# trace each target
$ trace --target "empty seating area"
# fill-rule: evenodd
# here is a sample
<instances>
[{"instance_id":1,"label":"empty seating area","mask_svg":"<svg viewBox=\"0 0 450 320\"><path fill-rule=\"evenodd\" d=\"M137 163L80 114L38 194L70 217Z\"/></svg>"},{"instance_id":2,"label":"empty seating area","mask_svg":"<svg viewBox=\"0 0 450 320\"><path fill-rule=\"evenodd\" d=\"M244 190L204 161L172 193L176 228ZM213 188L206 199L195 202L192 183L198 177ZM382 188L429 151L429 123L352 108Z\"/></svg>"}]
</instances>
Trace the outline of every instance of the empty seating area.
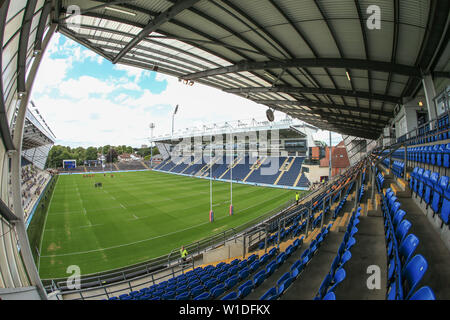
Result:
<instances>
[{"instance_id":1,"label":"empty seating area","mask_svg":"<svg viewBox=\"0 0 450 320\"><path fill-rule=\"evenodd\" d=\"M419 286L420 282L428 268L428 261L420 254L414 255L415 250L418 245L420 240L412 233L408 235L409 230L411 226L411 222L406 219L406 212L400 209L401 205L394 193L391 189L387 189L386 194L382 196L383 201L382 206L385 222L385 229L387 245L387 256L389 261L388 270L388 283L389 287L387 295L387 299L392 300L415 299L414 295ZM434 293L430 296L434 301Z\"/></svg>"},{"instance_id":2,"label":"empty seating area","mask_svg":"<svg viewBox=\"0 0 450 320\"><path fill-rule=\"evenodd\" d=\"M303 253L292 265L289 272L284 273L276 282L276 285L272 287L260 297L260 300L274 300L280 298L286 291L300 276L303 271L320 248L322 244L326 239L331 225L324 227L310 244L308 249L306 249ZM285 259L295 252L296 249L289 249L293 247L288 247L280 256L284 253L286 256L279 260L273 262L262 275L266 279L278 268L284 263Z\"/></svg>"},{"instance_id":3,"label":"empty seating area","mask_svg":"<svg viewBox=\"0 0 450 320\"><path fill-rule=\"evenodd\" d=\"M242 157L235 157L231 174L230 166L231 158L224 156L222 160L213 164L210 170L209 164L202 159L197 160L185 158L181 161L173 162L171 158L166 159L154 168L156 170L195 176L209 177L211 169L211 176L215 179L220 179L229 180L232 174L233 181L242 181L250 183L274 185L307 188L310 186L310 182L306 176L301 173L304 157L271 157L251 158L247 155Z\"/></svg>"},{"instance_id":4,"label":"empty seating area","mask_svg":"<svg viewBox=\"0 0 450 320\"><path fill-rule=\"evenodd\" d=\"M409 182L409 186L415 197L418 198L426 204L426 208L431 208L433 212L433 218L436 214L441 219L443 228L448 228L449 223L450 201L450 192L449 177L444 175L440 176L438 172L431 172L431 170L425 170L424 168L416 167L411 173Z\"/></svg>"},{"instance_id":5,"label":"empty seating area","mask_svg":"<svg viewBox=\"0 0 450 320\"><path fill-rule=\"evenodd\" d=\"M268 265L269 260L279 261L283 258L281 254L277 256L277 249L275 248L260 257L254 254L245 259L235 259L229 263L222 262L214 266L210 265L203 267L197 267L192 270L155 285L115 297L110 297L109 300L192 300L229 299L242 299L250 292L253 287L253 279L256 278L256 271ZM302 245L299 240L296 245Z\"/></svg>"},{"instance_id":6,"label":"empty seating area","mask_svg":"<svg viewBox=\"0 0 450 320\"><path fill-rule=\"evenodd\" d=\"M450 190L448 189L449 177L422 167L415 167L411 173L408 183L410 195L398 195L393 188L385 188L387 177L378 172L376 182L378 191L381 196L381 207L385 224L386 255L388 263L387 291L386 298L390 300L423 300L448 299L450 295L448 288L449 274L444 266L450 263L449 248L444 245L448 238L444 238L448 230L448 213L450 209L450 201L446 199L445 192L450 197ZM427 155L418 153L409 155L408 159L415 159L419 154L426 163Z\"/></svg>"},{"instance_id":7,"label":"empty seating area","mask_svg":"<svg viewBox=\"0 0 450 320\"><path fill-rule=\"evenodd\" d=\"M25 221L31 213L41 194L44 191L45 187L50 180L52 175L49 171L45 170L41 170L32 164L27 161L23 161L22 164L26 164L21 168L21 176L22 178L21 183L21 187L22 205L24 209ZM10 202L12 205L12 194L10 194L11 201ZM11 181L8 182L11 184Z\"/></svg>"},{"instance_id":8,"label":"empty seating area","mask_svg":"<svg viewBox=\"0 0 450 320\"><path fill-rule=\"evenodd\" d=\"M405 175L404 174L405 163L401 161L393 161L392 167L392 171L394 175L400 178L401 178Z\"/></svg>"},{"instance_id":9,"label":"empty seating area","mask_svg":"<svg viewBox=\"0 0 450 320\"><path fill-rule=\"evenodd\" d=\"M117 165L119 169L120 170L145 170L146 168L141 161L128 161L124 162L118 162Z\"/></svg>"},{"instance_id":10,"label":"empty seating area","mask_svg":"<svg viewBox=\"0 0 450 320\"><path fill-rule=\"evenodd\" d=\"M418 128L416 132L408 136L410 137L404 136L401 137L396 141L401 142L407 142L408 145L412 145L423 144L445 140L450 138L449 133L450 126L449 125L449 113L445 113L435 120ZM431 123L434 128L431 128Z\"/></svg>"},{"instance_id":11,"label":"empty seating area","mask_svg":"<svg viewBox=\"0 0 450 320\"><path fill-rule=\"evenodd\" d=\"M360 215L361 208L357 208L359 209L353 213L348 225L344 238L334 259L329 272L324 279L314 300L336 300L335 290L341 282L345 279L346 275L344 267L345 263L350 260L352 256L350 250L356 242L355 238L353 237L358 231L357 226L359 222L358 218Z\"/></svg>"}]
</instances>

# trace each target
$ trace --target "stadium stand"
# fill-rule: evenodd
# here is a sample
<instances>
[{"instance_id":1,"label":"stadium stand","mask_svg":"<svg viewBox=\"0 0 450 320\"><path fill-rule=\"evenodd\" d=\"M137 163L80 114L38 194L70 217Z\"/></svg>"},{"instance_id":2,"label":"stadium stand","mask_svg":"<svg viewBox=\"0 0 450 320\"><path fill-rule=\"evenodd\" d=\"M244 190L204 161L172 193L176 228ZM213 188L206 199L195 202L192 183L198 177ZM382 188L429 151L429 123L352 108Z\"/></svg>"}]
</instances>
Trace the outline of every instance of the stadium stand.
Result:
<instances>
[{"instance_id":1,"label":"stadium stand","mask_svg":"<svg viewBox=\"0 0 450 320\"><path fill-rule=\"evenodd\" d=\"M24 164L21 169L22 170L21 175L22 179L21 183L22 187L22 205L24 209L25 216L25 220L27 220L33 208L36 204L39 198L45 187L50 180L52 176L51 172L47 170L41 170L29 162L25 160L21 162Z\"/></svg>"},{"instance_id":2,"label":"stadium stand","mask_svg":"<svg viewBox=\"0 0 450 320\"><path fill-rule=\"evenodd\" d=\"M302 174L302 164L305 158L303 157L264 157L251 159L248 155L235 158L232 174L234 181L240 181L258 184L276 185L294 187L308 188L310 183L306 175ZM209 163L206 163L204 159L195 160L194 157L186 157L177 163L172 162L170 158L154 168L156 170L173 173L179 173L194 176L209 177L210 173ZM213 179L219 179L229 180L231 175L230 164L231 159L225 156L213 163L211 170ZM287 166L283 166L287 161Z\"/></svg>"}]
</instances>

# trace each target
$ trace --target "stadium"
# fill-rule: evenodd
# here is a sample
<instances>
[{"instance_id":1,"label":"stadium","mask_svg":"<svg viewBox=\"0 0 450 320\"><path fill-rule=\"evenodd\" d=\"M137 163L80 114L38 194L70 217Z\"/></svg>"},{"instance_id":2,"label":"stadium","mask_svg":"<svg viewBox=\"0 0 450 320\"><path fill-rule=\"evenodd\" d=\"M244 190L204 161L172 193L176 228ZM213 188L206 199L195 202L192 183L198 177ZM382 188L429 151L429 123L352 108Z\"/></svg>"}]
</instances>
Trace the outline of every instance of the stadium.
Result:
<instances>
[{"instance_id":1,"label":"stadium","mask_svg":"<svg viewBox=\"0 0 450 320\"><path fill-rule=\"evenodd\" d=\"M220 300L223 305L237 299L242 304L255 300L450 300L450 180L450 40L450 2L434 0L354 0L336 1L314 0L0 0L0 64L2 72L0 84L0 300L69 300L146 301L155 300L188 301ZM38 76L53 37L61 36L84 48L84 60L98 57L114 66L131 67L167 77L188 89L201 85L213 90L213 95L196 97L200 101L208 101L208 111L220 114L218 97L231 96L254 103L267 117L242 119L237 115L212 122L201 117L185 129L173 128L178 106L163 113L172 129L152 135L162 118L150 119L148 145L132 148L112 140L112 146L64 149L57 145L61 124L44 115L47 105L35 102L32 90L43 89ZM48 75L56 85L46 91L70 95L71 87L61 85L56 64ZM79 120L77 111L61 104L66 123ZM122 130L131 132L141 123L124 124ZM140 85L121 78L120 86ZM329 141L319 136L320 132L329 132ZM94 154L80 160L79 152ZM86 69L71 70L82 77ZM116 97L123 103L131 94ZM342 139L332 142L332 133ZM87 133L96 138L97 131Z\"/></svg>"}]
</instances>

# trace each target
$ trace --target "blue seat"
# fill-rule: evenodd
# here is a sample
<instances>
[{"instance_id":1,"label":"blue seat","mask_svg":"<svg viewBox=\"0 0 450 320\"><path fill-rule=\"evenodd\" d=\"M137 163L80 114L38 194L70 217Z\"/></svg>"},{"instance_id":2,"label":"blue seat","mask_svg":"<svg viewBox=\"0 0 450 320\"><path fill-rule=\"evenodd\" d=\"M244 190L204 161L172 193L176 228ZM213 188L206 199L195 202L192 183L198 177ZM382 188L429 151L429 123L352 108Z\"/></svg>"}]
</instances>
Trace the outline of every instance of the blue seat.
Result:
<instances>
[{"instance_id":1,"label":"blue seat","mask_svg":"<svg viewBox=\"0 0 450 320\"><path fill-rule=\"evenodd\" d=\"M236 292L233 291L224 296L221 300L237 300L238 298L238 296Z\"/></svg>"},{"instance_id":2,"label":"blue seat","mask_svg":"<svg viewBox=\"0 0 450 320\"><path fill-rule=\"evenodd\" d=\"M413 189L416 194L417 194L419 185L419 181L421 180L425 170L423 169L425 168L419 168L419 169L416 175L414 182Z\"/></svg>"},{"instance_id":3,"label":"blue seat","mask_svg":"<svg viewBox=\"0 0 450 320\"><path fill-rule=\"evenodd\" d=\"M259 267L260 266L260 262L257 260L251 263L249 268L250 272L251 273L255 272Z\"/></svg>"},{"instance_id":4,"label":"blue seat","mask_svg":"<svg viewBox=\"0 0 450 320\"><path fill-rule=\"evenodd\" d=\"M350 237L346 245L346 250L350 250L356 243L356 239L354 237Z\"/></svg>"},{"instance_id":5,"label":"blue seat","mask_svg":"<svg viewBox=\"0 0 450 320\"><path fill-rule=\"evenodd\" d=\"M449 177L445 176L441 176L438 182L434 187L433 192L433 199L432 197L431 207L434 213L438 213L440 210L444 193L445 189L446 190L449 183Z\"/></svg>"},{"instance_id":6,"label":"blue seat","mask_svg":"<svg viewBox=\"0 0 450 320\"><path fill-rule=\"evenodd\" d=\"M450 166L450 143L446 145L444 150L443 153L443 165L445 168L449 168Z\"/></svg>"},{"instance_id":7,"label":"blue seat","mask_svg":"<svg viewBox=\"0 0 450 320\"><path fill-rule=\"evenodd\" d=\"M262 270L256 274L253 279L254 286L255 288L259 286L259 285L263 283L266 278L266 275L265 270Z\"/></svg>"},{"instance_id":8,"label":"blue seat","mask_svg":"<svg viewBox=\"0 0 450 320\"><path fill-rule=\"evenodd\" d=\"M217 280L213 278L212 278L205 283L206 288L211 289L217 284Z\"/></svg>"},{"instance_id":9,"label":"blue seat","mask_svg":"<svg viewBox=\"0 0 450 320\"><path fill-rule=\"evenodd\" d=\"M201 285L200 285L196 287L191 290L191 296L194 297L201 295L204 291L205 293L205 288Z\"/></svg>"},{"instance_id":10,"label":"blue seat","mask_svg":"<svg viewBox=\"0 0 450 320\"><path fill-rule=\"evenodd\" d=\"M319 290L316 296L316 297L317 300L321 300L324 296L326 293L329 286L333 279L334 278L330 275L332 274L327 274L323 281L322 282L319 288Z\"/></svg>"},{"instance_id":11,"label":"blue seat","mask_svg":"<svg viewBox=\"0 0 450 320\"><path fill-rule=\"evenodd\" d=\"M436 300L435 294L429 286L424 286L415 292L409 299L410 300Z\"/></svg>"},{"instance_id":12,"label":"blue seat","mask_svg":"<svg viewBox=\"0 0 450 320\"><path fill-rule=\"evenodd\" d=\"M173 291L170 291L166 292L166 293L162 295L162 298L165 300L173 300L175 297L175 292Z\"/></svg>"},{"instance_id":13,"label":"blue seat","mask_svg":"<svg viewBox=\"0 0 450 320\"><path fill-rule=\"evenodd\" d=\"M399 224L395 232L396 238L399 244L400 243L401 243L406 236L412 224L411 223L411 222L405 219Z\"/></svg>"},{"instance_id":14,"label":"blue seat","mask_svg":"<svg viewBox=\"0 0 450 320\"><path fill-rule=\"evenodd\" d=\"M406 214L406 212L405 211L400 209L401 210L398 210L393 219L392 223L394 227L394 228L402 221Z\"/></svg>"},{"instance_id":15,"label":"blue seat","mask_svg":"<svg viewBox=\"0 0 450 320\"><path fill-rule=\"evenodd\" d=\"M336 300L336 297L334 292L330 292L326 294L323 298L323 300Z\"/></svg>"},{"instance_id":16,"label":"blue seat","mask_svg":"<svg viewBox=\"0 0 450 320\"><path fill-rule=\"evenodd\" d=\"M419 243L419 239L413 234L409 234L403 241L400 245L398 252L399 254L401 259L403 260L403 264L406 266L408 263Z\"/></svg>"},{"instance_id":17,"label":"blue seat","mask_svg":"<svg viewBox=\"0 0 450 320\"><path fill-rule=\"evenodd\" d=\"M214 299L218 298L220 296L225 292L226 288L224 284L222 283L219 284L215 286L215 287L211 289L211 297Z\"/></svg>"},{"instance_id":18,"label":"blue seat","mask_svg":"<svg viewBox=\"0 0 450 320\"><path fill-rule=\"evenodd\" d=\"M267 277L270 277L268 276L272 275L276 268L276 261L273 261L271 262L267 265L266 270Z\"/></svg>"},{"instance_id":19,"label":"blue seat","mask_svg":"<svg viewBox=\"0 0 450 320\"><path fill-rule=\"evenodd\" d=\"M238 282L238 278L237 276L234 276L230 277L227 281L226 279L225 284L228 290L229 289L230 289L234 287Z\"/></svg>"},{"instance_id":20,"label":"blue seat","mask_svg":"<svg viewBox=\"0 0 450 320\"><path fill-rule=\"evenodd\" d=\"M440 216L443 222L444 223L448 225L449 224L450 208L450 183L449 185L445 191L444 192L444 196L442 204Z\"/></svg>"},{"instance_id":21,"label":"blue seat","mask_svg":"<svg viewBox=\"0 0 450 320\"><path fill-rule=\"evenodd\" d=\"M194 288L200 285L201 285L200 281L196 279L193 280L186 285L190 288Z\"/></svg>"},{"instance_id":22,"label":"blue seat","mask_svg":"<svg viewBox=\"0 0 450 320\"><path fill-rule=\"evenodd\" d=\"M445 148L445 144L440 144L438 150L437 149L436 160L436 165L440 167L443 166L443 157Z\"/></svg>"},{"instance_id":23,"label":"blue seat","mask_svg":"<svg viewBox=\"0 0 450 320\"><path fill-rule=\"evenodd\" d=\"M238 276L240 280L241 281L245 279L249 276L250 273L248 268L246 267L240 271L238 272L239 276Z\"/></svg>"},{"instance_id":24,"label":"blue seat","mask_svg":"<svg viewBox=\"0 0 450 320\"><path fill-rule=\"evenodd\" d=\"M210 293L206 292L203 293L195 297L194 300L209 300L211 297Z\"/></svg>"},{"instance_id":25,"label":"blue seat","mask_svg":"<svg viewBox=\"0 0 450 320\"><path fill-rule=\"evenodd\" d=\"M278 289L278 296L281 296L287 289L292 283L294 278L293 279L288 271L288 273L289 277L279 284L278 284L281 279L277 281Z\"/></svg>"},{"instance_id":26,"label":"blue seat","mask_svg":"<svg viewBox=\"0 0 450 320\"><path fill-rule=\"evenodd\" d=\"M221 272L223 273L218 274L216 278L218 282L226 282L224 281L228 278L228 274L225 272Z\"/></svg>"},{"instance_id":27,"label":"blue seat","mask_svg":"<svg viewBox=\"0 0 450 320\"><path fill-rule=\"evenodd\" d=\"M405 296L407 300L412 294L428 268L428 264L426 260L422 255L418 254L411 259L402 272L402 277L405 281L408 287L407 292Z\"/></svg>"},{"instance_id":28,"label":"blue seat","mask_svg":"<svg viewBox=\"0 0 450 320\"><path fill-rule=\"evenodd\" d=\"M250 294L253 288L253 284L252 280L249 280L247 281L239 287L238 292L238 297L241 299L245 298L248 294Z\"/></svg>"},{"instance_id":29,"label":"blue seat","mask_svg":"<svg viewBox=\"0 0 450 320\"><path fill-rule=\"evenodd\" d=\"M399 209L401 205L401 203L397 201L392 205L392 206L389 212L390 214L391 219L393 219L393 218Z\"/></svg>"},{"instance_id":30,"label":"blue seat","mask_svg":"<svg viewBox=\"0 0 450 320\"><path fill-rule=\"evenodd\" d=\"M290 272L287 272L281 276L278 280L277 282L277 286L279 287L281 283L285 281L286 279L290 278Z\"/></svg>"},{"instance_id":31,"label":"blue seat","mask_svg":"<svg viewBox=\"0 0 450 320\"><path fill-rule=\"evenodd\" d=\"M278 290L274 287L273 287L269 289L264 295L260 297L260 300L274 300L278 298L277 291Z\"/></svg>"},{"instance_id":32,"label":"blue seat","mask_svg":"<svg viewBox=\"0 0 450 320\"><path fill-rule=\"evenodd\" d=\"M336 287L346 278L346 273L344 269L342 268L341 268L336 271L333 279L333 283L331 287L329 289L327 293L330 292L335 292Z\"/></svg>"},{"instance_id":33,"label":"blue seat","mask_svg":"<svg viewBox=\"0 0 450 320\"><path fill-rule=\"evenodd\" d=\"M347 262L351 259L352 256L350 251L345 251L340 260L340 262L338 266L341 267Z\"/></svg>"},{"instance_id":34,"label":"blue seat","mask_svg":"<svg viewBox=\"0 0 450 320\"><path fill-rule=\"evenodd\" d=\"M431 199L432 191L434 187L438 182L439 178L439 173L435 172L434 171L426 181L425 191L423 200L424 198L425 203L430 204Z\"/></svg>"},{"instance_id":35,"label":"blue seat","mask_svg":"<svg viewBox=\"0 0 450 320\"><path fill-rule=\"evenodd\" d=\"M189 300L190 294L189 292L184 292L182 293L181 293L174 298L177 300Z\"/></svg>"}]
</instances>

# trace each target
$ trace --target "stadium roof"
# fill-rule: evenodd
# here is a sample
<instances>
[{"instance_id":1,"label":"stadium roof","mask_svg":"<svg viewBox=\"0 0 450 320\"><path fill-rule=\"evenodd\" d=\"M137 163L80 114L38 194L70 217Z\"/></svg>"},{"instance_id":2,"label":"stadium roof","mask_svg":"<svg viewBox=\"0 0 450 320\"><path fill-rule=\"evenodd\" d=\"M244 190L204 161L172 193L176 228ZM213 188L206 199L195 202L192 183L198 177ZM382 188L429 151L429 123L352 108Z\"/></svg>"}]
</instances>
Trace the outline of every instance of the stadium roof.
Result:
<instances>
[{"instance_id":1,"label":"stadium roof","mask_svg":"<svg viewBox=\"0 0 450 320\"><path fill-rule=\"evenodd\" d=\"M449 1L425 0L247 0L108 0L55 0L51 1L36 0L27 2L25 13L31 17L35 8L41 8L41 20L31 28L26 19L24 25L37 35L35 48L39 49L44 23L58 23L58 31L113 62L152 70L177 77L185 83L202 83L249 99L281 111L321 128L348 135L376 139L392 117L396 105L420 93L422 76L430 73L435 77L448 78L450 73L448 59L449 47ZM369 29L374 15L372 4L380 9L380 29ZM28 38L21 32L22 47L28 48ZM77 5L82 17L76 15ZM51 21L43 18L50 15Z\"/></svg>"}]
</instances>

